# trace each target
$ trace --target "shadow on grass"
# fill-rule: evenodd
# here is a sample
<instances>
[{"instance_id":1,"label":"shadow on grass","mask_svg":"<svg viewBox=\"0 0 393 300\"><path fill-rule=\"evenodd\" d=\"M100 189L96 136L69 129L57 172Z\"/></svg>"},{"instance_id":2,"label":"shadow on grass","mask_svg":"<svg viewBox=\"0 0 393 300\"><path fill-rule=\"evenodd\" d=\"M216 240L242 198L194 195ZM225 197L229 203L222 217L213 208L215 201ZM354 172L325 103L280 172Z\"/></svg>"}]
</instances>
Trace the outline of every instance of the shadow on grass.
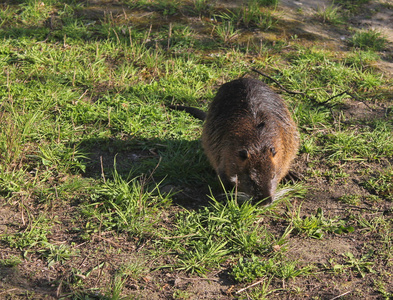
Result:
<instances>
[{"instance_id":1,"label":"shadow on grass","mask_svg":"<svg viewBox=\"0 0 393 300\"><path fill-rule=\"evenodd\" d=\"M213 37L211 33L217 22L202 22L200 16L188 2L156 1L151 1L147 3L141 3L137 1L130 3L99 1L77 1L71 0L63 1L59 4L53 4L53 9L46 12L36 8L25 8L33 5L30 1L12 0L9 4L14 8L8 14L16 16L4 21L0 29L0 38L4 39L11 38L15 39L34 38L41 41L67 44L65 42L110 40L116 42L120 42L130 45L135 38L143 38L148 47L154 48L160 45L163 49L182 47L191 43L197 43L199 49L209 49L226 48L220 38ZM170 32L173 24L180 24L191 28L196 27L202 33L191 37L178 37ZM255 28L250 28L239 25L239 30L245 33L245 37L252 37L256 44L260 44L260 38L254 34ZM230 8L225 6L215 8L216 14L227 13ZM275 45L277 41L264 36L264 44ZM137 29L139 37L130 36L129 28ZM168 30L168 36L164 34L154 35L158 28L160 32ZM205 18L211 19L214 11L205 13ZM34 21L35 25L26 26L30 19ZM243 40L238 43L245 47L248 42ZM235 44L227 43L230 48ZM44 2L40 2L44 8ZM151 32L153 36L149 36Z\"/></svg>"},{"instance_id":2,"label":"shadow on grass","mask_svg":"<svg viewBox=\"0 0 393 300\"><path fill-rule=\"evenodd\" d=\"M45 298L50 294L55 294L55 291L53 287L53 282L48 279L43 279L43 278L36 280L33 282L22 273L17 266L0 266L0 279L5 283L2 286L4 293L4 299L20 299L24 297L34 296Z\"/></svg>"},{"instance_id":3,"label":"shadow on grass","mask_svg":"<svg viewBox=\"0 0 393 300\"><path fill-rule=\"evenodd\" d=\"M115 170L125 180L137 177L144 177L156 184L160 184L160 190L164 192L178 192L174 197L175 204L190 208L206 204L210 193L209 186L211 186L213 190L221 193L219 183L213 170L210 166L200 144L199 140L192 141L180 140L171 140L153 139L147 140L137 139L89 139L81 143L80 146L84 153L88 153L87 157L85 177L90 177L96 179L111 179Z\"/></svg>"}]
</instances>

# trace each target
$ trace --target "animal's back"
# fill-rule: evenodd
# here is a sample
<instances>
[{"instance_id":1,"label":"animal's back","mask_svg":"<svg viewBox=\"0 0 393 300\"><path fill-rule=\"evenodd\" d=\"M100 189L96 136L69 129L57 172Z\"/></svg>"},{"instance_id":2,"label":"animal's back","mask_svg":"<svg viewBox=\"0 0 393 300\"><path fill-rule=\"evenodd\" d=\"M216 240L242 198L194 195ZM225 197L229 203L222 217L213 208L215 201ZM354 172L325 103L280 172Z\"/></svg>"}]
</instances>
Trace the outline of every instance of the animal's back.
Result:
<instances>
[{"instance_id":1,"label":"animal's back","mask_svg":"<svg viewBox=\"0 0 393 300\"><path fill-rule=\"evenodd\" d=\"M238 185L240 190L255 197L271 197L272 201L277 183L285 176L298 149L299 137L297 129L283 100L265 84L258 80L247 78L242 78L224 84L219 90L209 108L204 126L202 137L202 144L210 162L225 184Z\"/></svg>"}]
</instances>

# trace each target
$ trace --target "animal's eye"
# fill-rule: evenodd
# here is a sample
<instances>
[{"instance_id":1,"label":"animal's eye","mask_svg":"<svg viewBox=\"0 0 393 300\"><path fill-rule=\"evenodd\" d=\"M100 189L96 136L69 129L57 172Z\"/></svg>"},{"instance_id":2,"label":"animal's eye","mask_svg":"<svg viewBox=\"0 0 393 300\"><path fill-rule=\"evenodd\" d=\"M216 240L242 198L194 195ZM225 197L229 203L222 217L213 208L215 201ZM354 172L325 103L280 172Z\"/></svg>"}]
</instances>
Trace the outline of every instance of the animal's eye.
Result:
<instances>
[{"instance_id":1,"label":"animal's eye","mask_svg":"<svg viewBox=\"0 0 393 300\"><path fill-rule=\"evenodd\" d=\"M246 150L240 150L239 153L238 152L240 158L244 160L248 159L249 155L248 151Z\"/></svg>"},{"instance_id":2,"label":"animal's eye","mask_svg":"<svg viewBox=\"0 0 393 300\"><path fill-rule=\"evenodd\" d=\"M263 128L265 126L265 122L262 122L258 124L257 127L259 129Z\"/></svg>"},{"instance_id":3,"label":"animal's eye","mask_svg":"<svg viewBox=\"0 0 393 300\"><path fill-rule=\"evenodd\" d=\"M275 154L276 156L276 151L274 147L271 147L270 150L274 158Z\"/></svg>"}]
</instances>

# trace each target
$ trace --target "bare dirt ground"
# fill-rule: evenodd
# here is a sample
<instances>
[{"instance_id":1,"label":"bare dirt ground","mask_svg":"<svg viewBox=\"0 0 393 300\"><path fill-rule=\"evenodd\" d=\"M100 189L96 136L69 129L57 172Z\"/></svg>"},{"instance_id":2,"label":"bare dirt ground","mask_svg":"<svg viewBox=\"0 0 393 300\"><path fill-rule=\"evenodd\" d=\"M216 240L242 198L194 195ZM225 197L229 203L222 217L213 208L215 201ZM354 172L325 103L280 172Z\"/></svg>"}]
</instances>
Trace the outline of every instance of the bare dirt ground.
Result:
<instances>
[{"instance_id":1,"label":"bare dirt ground","mask_svg":"<svg viewBox=\"0 0 393 300\"><path fill-rule=\"evenodd\" d=\"M136 281L127 283L125 287L129 294L141 299L173 299L173 289L179 289L191 295L189 299L233 299L234 283L228 276L225 269L217 273L209 274L203 279L180 273L175 274L157 270L143 277L143 285ZM60 282L69 280L61 277L67 265L48 268L41 260L27 255L24 269L0 267L0 299L18 299L17 292L23 291L31 294L33 299L57 299L61 293L61 284L53 286L51 282L60 276ZM330 1L322 0L309 0L299 1L281 0L279 8L280 14L290 25L287 29L286 35L296 34L310 43L315 39L324 41L327 48L345 52L345 42L351 34L315 20L315 12L320 8L330 5ZM346 274L341 276L319 275L319 282L305 278L297 279L285 286L283 282L273 282L272 285L277 288L294 289L294 293L287 297L275 296L270 299L339 299L333 298L350 291L344 299L365 299L361 295L368 294L367 299L382 299L380 295L367 293L368 286L372 285L369 280ZM304 239L300 237L291 238L288 247L288 255L294 259L321 264L329 264L329 260L335 256L337 262L342 261L342 254L348 252L359 255L371 244L376 232L366 235L330 237L316 243L311 239ZM308 179L306 185L312 186L302 205L303 214L315 214L317 208L322 208L329 217L342 213L343 205L336 199L348 192L366 195L370 194L359 183L359 176L358 170L362 168L362 163L343 166L351 176L350 180L340 180L334 185L320 178ZM88 279L93 287L98 283L103 286L111 284L101 272L103 263L108 274L116 272L116 262L135 259L128 250L118 255L111 248L131 249L136 246L132 241L120 240L115 236L98 236L87 248L81 247L80 257L73 262L82 270L92 270ZM373 28L381 31L388 40L393 44L393 10L384 8L380 2L364 6L361 13L348 20L353 28ZM367 118L384 118L384 107L378 107L372 113L364 104L353 101L347 103L346 113L353 120ZM7 208L0 208L0 233L13 231L13 224L24 224L23 215L17 214ZM298 158L294 169L303 173L317 168L323 172L329 169L327 165L308 166L308 159L305 155ZM393 75L393 54L391 50L386 52L379 68L389 76ZM371 219L375 210L390 211L392 203L373 204L369 215ZM19 255L18 250L13 251L0 243L0 254L2 258ZM307 286L308 294L297 297L295 286ZM61 219L62 224L67 224L73 212L68 210ZM376 170L382 166L393 164L393 158L375 165ZM367 210L372 206L366 203L361 207L354 208L353 215L358 209ZM113 166L113 155L107 153L106 162ZM278 233L284 229L284 224L274 224ZM144 248L134 249L141 258L144 254ZM393 276L385 284L393 287ZM65 239L72 240L74 234L69 234ZM73 225L69 223L70 233ZM31 299L28 295L22 299ZM82 273L79 278L84 279Z\"/></svg>"}]
</instances>

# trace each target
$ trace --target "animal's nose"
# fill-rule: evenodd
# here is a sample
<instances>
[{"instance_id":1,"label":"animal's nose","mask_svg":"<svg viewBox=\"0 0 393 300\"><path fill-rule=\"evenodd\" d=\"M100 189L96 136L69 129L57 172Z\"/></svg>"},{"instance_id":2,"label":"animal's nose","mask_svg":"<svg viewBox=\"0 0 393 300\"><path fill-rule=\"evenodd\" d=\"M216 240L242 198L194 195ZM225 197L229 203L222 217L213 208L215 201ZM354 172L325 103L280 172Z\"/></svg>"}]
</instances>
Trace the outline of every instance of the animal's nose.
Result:
<instances>
[{"instance_id":1,"label":"animal's nose","mask_svg":"<svg viewBox=\"0 0 393 300\"><path fill-rule=\"evenodd\" d=\"M272 203L274 200L274 196L270 196L272 197L267 197L262 203L263 205L267 205Z\"/></svg>"},{"instance_id":2,"label":"animal's nose","mask_svg":"<svg viewBox=\"0 0 393 300\"><path fill-rule=\"evenodd\" d=\"M258 201L262 201L261 203L262 205L266 205L271 204L274 200L274 194L270 193L262 193L253 199L256 199Z\"/></svg>"}]
</instances>

